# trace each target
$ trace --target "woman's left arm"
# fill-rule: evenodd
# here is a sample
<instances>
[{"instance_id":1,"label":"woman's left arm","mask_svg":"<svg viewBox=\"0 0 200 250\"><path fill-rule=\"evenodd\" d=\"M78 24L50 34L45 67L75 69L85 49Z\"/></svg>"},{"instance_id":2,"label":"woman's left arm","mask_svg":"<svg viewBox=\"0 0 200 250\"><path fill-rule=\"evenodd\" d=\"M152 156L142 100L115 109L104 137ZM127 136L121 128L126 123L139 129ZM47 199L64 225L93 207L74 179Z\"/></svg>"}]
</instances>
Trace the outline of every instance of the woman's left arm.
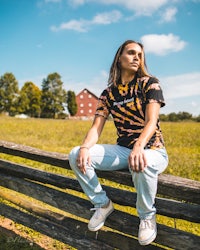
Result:
<instances>
[{"instance_id":1,"label":"woman's left arm","mask_svg":"<svg viewBox=\"0 0 200 250\"><path fill-rule=\"evenodd\" d=\"M136 172L143 171L146 166L147 168L147 161L145 156L144 149L146 145L151 138L155 132L156 128L156 125L158 120L160 108L160 103L154 102L152 103L148 103L146 107L145 120L145 125L143 130L137 141L134 145L133 149L130 154L129 157L129 165L132 170Z\"/></svg>"}]
</instances>

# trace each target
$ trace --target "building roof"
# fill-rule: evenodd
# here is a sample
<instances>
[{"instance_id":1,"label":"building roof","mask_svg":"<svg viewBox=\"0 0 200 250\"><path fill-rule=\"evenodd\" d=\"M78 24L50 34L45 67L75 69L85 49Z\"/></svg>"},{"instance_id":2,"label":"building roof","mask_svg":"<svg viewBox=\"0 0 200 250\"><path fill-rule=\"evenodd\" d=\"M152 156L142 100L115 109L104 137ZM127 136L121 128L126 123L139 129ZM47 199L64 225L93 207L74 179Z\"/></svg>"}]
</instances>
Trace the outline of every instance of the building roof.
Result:
<instances>
[{"instance_id":1,"label":"building roof","mask_svg":"<svg viewBox=\"0 0 200 250\"><path fill-rule=\"evenodd\" d=\"M78 96L83 92L86 90L88 93L92 95L95 99L99 99L97 96L86 88L85 88L76 95Z\"/></svg>"}]
</instances>

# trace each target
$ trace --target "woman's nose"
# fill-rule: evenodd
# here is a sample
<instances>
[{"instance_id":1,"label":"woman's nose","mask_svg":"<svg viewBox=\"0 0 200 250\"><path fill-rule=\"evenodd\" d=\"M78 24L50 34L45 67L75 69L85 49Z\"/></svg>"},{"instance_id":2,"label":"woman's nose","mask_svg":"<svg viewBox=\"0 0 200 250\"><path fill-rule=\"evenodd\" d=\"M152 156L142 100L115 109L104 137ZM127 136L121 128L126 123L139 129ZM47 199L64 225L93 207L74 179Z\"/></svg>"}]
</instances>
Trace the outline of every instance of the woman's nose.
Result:
<instances>
[{"instance_id":1,"label":"woman's nose","mask_svg":"<svg viewBox=\"0 0 200 250\"><path fill-rule=\"evenodd\" d=\"M139 55L135 54L133 58L133 60L139 60Z\"/></svg>"}]
</instances>

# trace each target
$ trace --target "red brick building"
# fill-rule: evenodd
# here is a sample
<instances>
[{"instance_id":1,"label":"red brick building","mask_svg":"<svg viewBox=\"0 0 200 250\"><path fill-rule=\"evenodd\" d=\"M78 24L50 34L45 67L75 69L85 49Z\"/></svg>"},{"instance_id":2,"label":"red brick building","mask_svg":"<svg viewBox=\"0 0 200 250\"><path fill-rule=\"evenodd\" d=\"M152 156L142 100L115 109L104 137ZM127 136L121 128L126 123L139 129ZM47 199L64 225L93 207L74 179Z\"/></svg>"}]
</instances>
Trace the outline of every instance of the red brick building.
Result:
<instances>
[{"instance_id":1,"label":"red brick building","mask_svg":"<svg viewBox=\"0 0 200 250\"><path fill-rule=\"evenodd\" d=\"M85 88L76 96L76 100L78 108L78 110L76 114L76 116L81 117L89 117L94 116L96 110L98 99L99 98L87 89Z\"/></svg>"}]
</instances>

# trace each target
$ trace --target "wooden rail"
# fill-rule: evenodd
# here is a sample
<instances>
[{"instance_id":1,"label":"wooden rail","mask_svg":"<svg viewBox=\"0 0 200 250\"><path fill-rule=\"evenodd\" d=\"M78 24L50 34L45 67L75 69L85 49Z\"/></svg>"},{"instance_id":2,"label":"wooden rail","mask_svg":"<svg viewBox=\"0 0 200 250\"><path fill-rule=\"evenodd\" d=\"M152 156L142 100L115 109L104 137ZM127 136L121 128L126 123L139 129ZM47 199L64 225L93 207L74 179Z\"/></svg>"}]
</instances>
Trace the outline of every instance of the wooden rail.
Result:
<instances>
[{"instance_id":1,"label":"wooden rail","mask_svg":"<svg viewBox=\"0 0 200 250\"><path fill-rule=\"evenodd\" d=\"M24 210L14 208L10 206L0 203L0 214L15 221L72 246L78 249L121 249L125 250L140 249L145 248L138 244L137 239L138 226L139 221L137 217L127 212L117 209L110 215L105 224L105 227L97 233L87 231L87 221L91 216L90 210L91 204L87 199L79 197L82 191L76 179L66 176L43 171L35 168L3 160L0 160L0 185L7 188L26 195L59 209L64 213L56 213L51 210L38 205L30 200L20 196L13 195L12 192L8 195L0 189L0 197L1 197L13 203ZM157 214L188 221L198 223L200 222L200 182L164 174L159 176L158 189L158 196L156 200ZM199 249L200 243L200 237L193 234L160 224L158 224L158 234L155 243L148 246L148 249L163 249L167 247L170 249ZM67 155L43 151L38 149L4 141L0 141L0 152L6 154L13 155L67 169L70 169ZM135 207L136 197L136 192L114 187L109 185L104 185L104 189L115 204L131 207ZM127 171L121 171L107 172L99 171L98 176L104 179L108 180L128 186L133 186L130 173ZM64 212L70 213L69 217ZM74 191L78 191L75 196Z\"/></svg>"}]
</instances>

